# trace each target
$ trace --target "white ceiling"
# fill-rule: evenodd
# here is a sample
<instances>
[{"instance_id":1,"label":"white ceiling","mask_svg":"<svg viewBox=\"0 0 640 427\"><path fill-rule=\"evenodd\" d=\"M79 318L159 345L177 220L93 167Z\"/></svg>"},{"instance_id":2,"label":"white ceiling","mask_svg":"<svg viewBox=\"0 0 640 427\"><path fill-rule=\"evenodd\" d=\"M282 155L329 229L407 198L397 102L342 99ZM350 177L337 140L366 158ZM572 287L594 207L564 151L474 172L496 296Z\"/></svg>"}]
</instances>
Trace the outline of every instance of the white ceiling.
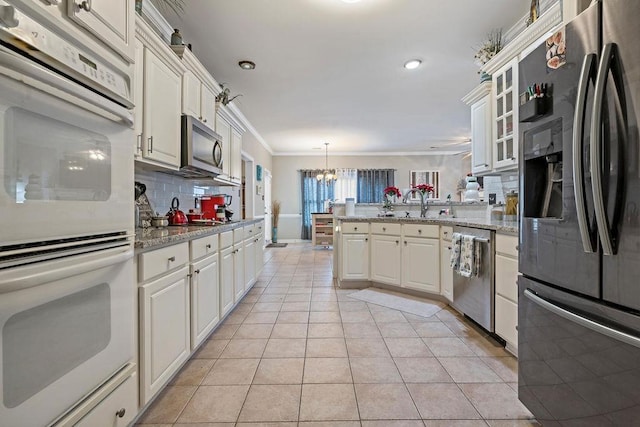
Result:
<instances>
[{"instance_id":1,"label":"white ceiling","mask_svg":"<svg viewBox=\"0 0 640 427\"><path fill-rule=\"evenodd\" d=\"M479 82L473 55L488 32L495 28L507 29L527 12L530 0L362 0L357 3L346 3L341 0L187 0L185 14L181 17L166 12L167 20L183 34L184 42L193 44L193 51L218 82L227 84L233 94L244 94L234 101L275 154L321 154L314 150L329 141L329 153L402 153L468 149L468 145L452 145L470 138L470 109L459 100ZM403 69L404 62L413 58L422 59L423 65L415 70ZM256 62L256 70L244 71L237 65L241 59Z\"/></svg>"}]
</instances>

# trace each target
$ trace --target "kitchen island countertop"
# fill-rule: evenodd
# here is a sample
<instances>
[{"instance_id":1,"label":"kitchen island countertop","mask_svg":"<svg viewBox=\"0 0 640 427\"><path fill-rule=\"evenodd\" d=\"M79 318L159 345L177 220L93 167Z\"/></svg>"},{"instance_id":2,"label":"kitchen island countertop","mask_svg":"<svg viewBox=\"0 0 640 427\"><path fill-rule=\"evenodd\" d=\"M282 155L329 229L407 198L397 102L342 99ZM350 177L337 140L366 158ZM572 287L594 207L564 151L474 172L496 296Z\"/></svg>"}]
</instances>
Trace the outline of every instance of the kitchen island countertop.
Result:
<instances>
[{"instance_id":1,"label":"kitchen island countertop","mask_svg":"<svg viewBox=\"0 0 640 427\"><path fill-rule=\"evenodd\" d=\"M518 221L499 221L479 219L453 218L420 218L412 217L408 218L402 217L388 217L366 216L337 216L336 220L347 222L377 222L400 223L420 223L437 225L452 226L458 225L472 227L494 230L499 232L518 235Z\"/></svg>"},{"instance_id":2,"label":"kitchen island countertop","mask_svg":"<svg viewBox=\"0 0 640 427\"><path fill-rule=\"evenodd\" d=\"M198 226L194 225L178 226L171 226L160 228L137 228L134 246L136 253L144 252L177 243L224 232L232 230L236 228L258 223L265 220L262 218L254 219L244 220L213 226Z\"/></svg>"}]
</instances>

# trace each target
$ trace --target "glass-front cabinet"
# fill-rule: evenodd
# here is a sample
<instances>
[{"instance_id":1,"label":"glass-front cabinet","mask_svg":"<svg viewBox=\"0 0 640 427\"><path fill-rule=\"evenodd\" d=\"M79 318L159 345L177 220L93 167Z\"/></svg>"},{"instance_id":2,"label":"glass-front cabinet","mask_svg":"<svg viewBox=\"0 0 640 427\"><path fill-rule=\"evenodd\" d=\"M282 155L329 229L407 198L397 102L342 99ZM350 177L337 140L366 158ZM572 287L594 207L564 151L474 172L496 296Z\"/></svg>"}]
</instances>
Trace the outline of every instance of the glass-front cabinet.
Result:
<instances>
[{"instance_id":1,"label":"glass-front cabinet","mask_svg":"<svg viewBox=\"0 0 640 427\"><path fill-rule=\"evenodd\" d=\"M518 159L518 111L517 104L518 96L517 92L518 84L518 60L515 58L493 74L493 98L495 102L493 112L494 134L493 155L493 167L496 169L507 169L517 167Z\"/></svg>"}]
</instances>

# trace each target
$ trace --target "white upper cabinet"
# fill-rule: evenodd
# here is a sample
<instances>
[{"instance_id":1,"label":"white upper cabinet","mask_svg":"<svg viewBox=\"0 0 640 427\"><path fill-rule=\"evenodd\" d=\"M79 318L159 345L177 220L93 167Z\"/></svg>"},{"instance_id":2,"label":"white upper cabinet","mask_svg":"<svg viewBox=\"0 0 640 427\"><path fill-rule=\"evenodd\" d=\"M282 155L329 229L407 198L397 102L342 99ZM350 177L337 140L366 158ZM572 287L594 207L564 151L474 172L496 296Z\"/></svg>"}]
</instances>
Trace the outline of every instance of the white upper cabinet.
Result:
<instances>
[{"instance_id":1,"label":"white upper cabinet","mask_svg":"<svg viewBox=\"0 0 640 427\"><path fill-rule=\"evenodd\" d=\"M481 174L492 170L492 112L491 91L492 83L490 81L482 83L469 93L462 100L471 107L471 134L472 170L473 174Z\"/></svg>"},{"instance_id":2,"label":"white upper cabinet","mask_svg":"<svg viewBox=\"0 0 640 427\"><path fill-rule=\"evenodd\" d=\"M493 74L493 95L495 107L493 114L494 135L493 156L494 169L506 169L517 167L518 159L518 58L515 58Z\"/></svg>"},{"instance_id":3,"label":"white upper cabinet","mask_svg":"<svg viewBox=\"0 0 640 427\"><path fill-rule=\"evenodd\" d=\"M215 95L213 87L217 87L217 83L195 56L189 49L182 45L180 46L171 46L171 48L182 60L187 69L183 79L182 106L182 113L195 117L211 129L215 129Z\"/></svg>"},{"instance_id":4,"label":"white upper cabinet","mask_svg":"<svg viewBox=\"0 0 640 427\"><path fill-rule=\"evenodd\" d=\"M241 157L242 143L242 135L236 130L232 128L231 137L231 160L230 175L231 179L237 181L241 181L242 171L242 161Z\"/></svg>"},{"instance_id":5,"label":"white upper cabinet","mask_svg":"<svg viewBox=\"0 0 640 427\"><path fill-rule=\"evenodd\" d=\"M222 159L223 163L222 166L223 174L230 177L231 173L230 169L231 167L231 127L227 120L219 114L216 117L216 123L215 130L222 138Z\"/></svg>"},{"instance_id":6,"label":"white upper cabinet","mask_svg":"<svg viewBox=\"0 0 640 427\"><path fill-rule=\"evenodd\" d=\"M135 53L136 63L134 92L135 102L135 118L134 129L136 133L136 160L156 166L160 169L174 170L179 168L181 160L180 155L181 123L180 119L183 75L186 70L181 62L158 36L143 21L138 20L136 30Z\"/></svg>"},{"instance_id":7,"label":"white upper cabinet","mask_svg":"<svg viewBox=\"0 0 640 427\"><path fill-rule=\"evenodd\" d=\"M67 12L70 19L92 34L126 59L133 60L134 56L134 29L135 21L134 0L67 0Z\"/></svg>"}]
</instances>

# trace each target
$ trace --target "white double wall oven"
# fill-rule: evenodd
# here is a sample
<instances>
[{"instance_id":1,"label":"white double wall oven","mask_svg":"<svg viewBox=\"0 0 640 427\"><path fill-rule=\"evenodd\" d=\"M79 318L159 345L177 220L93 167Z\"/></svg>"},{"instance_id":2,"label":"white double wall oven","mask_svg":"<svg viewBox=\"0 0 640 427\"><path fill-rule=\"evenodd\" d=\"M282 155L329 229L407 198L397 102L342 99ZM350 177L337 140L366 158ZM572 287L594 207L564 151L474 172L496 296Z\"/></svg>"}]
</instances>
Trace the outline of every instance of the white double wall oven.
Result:
<instances>
[{"instance_id":1,"label":"white double wall oven","mask_svg":"<svg viewBox=\"0 0 640 427\"><path fill-rule=\"evenodd\" d=\"M0 426L46 426L62 420L77 409L79 401L98 400L104 384L131 372L134 360L135 292L133 265L133 140L130 81L121 69L71 43L6 2L0 3L15 19L0 26Z\"/></svg>"}]
</instances>

